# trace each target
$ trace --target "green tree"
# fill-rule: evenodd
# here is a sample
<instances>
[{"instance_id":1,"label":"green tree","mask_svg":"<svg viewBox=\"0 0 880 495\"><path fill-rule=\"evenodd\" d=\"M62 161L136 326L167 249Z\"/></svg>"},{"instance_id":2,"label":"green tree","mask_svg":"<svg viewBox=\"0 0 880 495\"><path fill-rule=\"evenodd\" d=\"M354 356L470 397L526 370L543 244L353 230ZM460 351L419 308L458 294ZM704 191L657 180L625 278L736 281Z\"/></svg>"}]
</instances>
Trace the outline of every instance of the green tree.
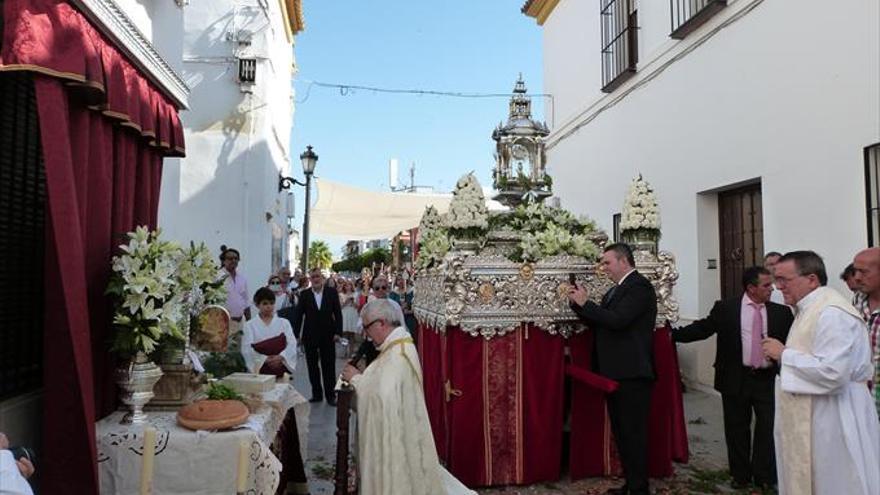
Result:
<instances>
[{"instance_id":1,"label":"green tree","mask_svg":"<svg viewBox=\"0 0 880 495\"><path fill-rule=\"evenodd\" d=\"M333 263L333 258L332 253L327 243L324 241L317 240L311 242L308 255L309 257L309 268L322 268L320 269L330 268Z\"/></svg>"}]
</instances>

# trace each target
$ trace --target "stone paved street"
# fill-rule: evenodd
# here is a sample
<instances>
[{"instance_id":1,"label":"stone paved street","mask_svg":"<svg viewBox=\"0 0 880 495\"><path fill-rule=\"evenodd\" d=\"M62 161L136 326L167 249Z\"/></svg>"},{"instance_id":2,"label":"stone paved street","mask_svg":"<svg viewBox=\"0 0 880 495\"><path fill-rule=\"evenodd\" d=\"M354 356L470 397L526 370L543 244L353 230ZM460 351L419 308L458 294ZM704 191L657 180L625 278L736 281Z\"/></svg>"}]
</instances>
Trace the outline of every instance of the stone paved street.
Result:
<instances>
[{"instance_id":1,"label":"stone paved street","mask_svg":"<svg viewBox=\"0 0 880 495\"><path fill-rule=\"evenodd\" d=\"M751 493L747 491L737 492L727 489L726 458L723 435L720 396L702 387L688 387L684 400L692 462L686 465L678 465L676 476L668 480L651 480L656 493L682 494L699 493ZM312 494L333 494L333 482L336 436L335 417L336 409L324 403L312 404L306 469ZM623 481L600 478L581 480L574 482L564 478L558 482L537 484L525 487L505 487L479 490L480 494L537 495L549 495L600 494L609 487L618 486ZM298 390L306 397L311 397L304 357L300 356L294 383ZM340 359L337 363L337 370L341 369L344 361Z\"/></svg>"}]
</instances>

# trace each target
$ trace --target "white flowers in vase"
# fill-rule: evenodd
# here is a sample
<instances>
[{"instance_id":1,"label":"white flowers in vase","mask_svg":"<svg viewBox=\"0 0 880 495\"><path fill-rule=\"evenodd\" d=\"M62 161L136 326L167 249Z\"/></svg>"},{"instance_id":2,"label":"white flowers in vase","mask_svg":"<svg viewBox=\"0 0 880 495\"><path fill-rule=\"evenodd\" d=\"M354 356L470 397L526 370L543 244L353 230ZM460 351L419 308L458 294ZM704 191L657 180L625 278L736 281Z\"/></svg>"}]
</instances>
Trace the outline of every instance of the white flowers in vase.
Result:
<instances>
[{"instance_id":1,"label":"white flowers in vase","mask_svg":"<svg viewBox=\"0 0 880 495\"><path fill-rule=\"evenodd\" d=\"M633 179L625 200L619 227L622 235L638 232L642 232L659 238L661 226L659 208L655 193L648 183L640 174L637 178Z\"/></svg>"},{"instance_id":2,"label":"white flowers in vase","mask_svg":"<svg viewBox=\"0 0 880 495\"><path fill-rule=\"evenodd\" d=\"M113 271L106 293L115 297L115 312L113 322L116 329L112 350L130 357L138 352L152 353L161 342L171 340L184 343L190 319L208 304L218 304L226 299L226 290L222 280L218 279L219 268L210 251L203 243L197 244L191 243L189 249L183 250L177 243L160 239L160 231L151 231L142 226L127 234L129 240L128 244L120 245L121 254L113 257L112 266Z\"/></svg>"},{"instance_id":3,"label":"white flowers in vase","mask_svg":"<svg viewBox=\"0 0 880 495\"><path fill-rule=\"evenodd\" d=\"M112 266L113 272L106 293L115 296L115 312L113 322L116 328L112 350L127 356L133 356L138 352L151 353L162 338L168 336L183 340L179 325L184 313L179 294L176 274L181 249L176 243L160 239L160 231L150 231L142 226L127 234L129 242L119 247L123 254L113 257Z\"/></svg>"},{"instance_id":4,"label":"white flowers in vase","mask_svg":"<svg viewBox=\"0 0 880 495\"><path fill-rule=\"evenodd\" d=\"M489 214L480 184L473 174L469 173L460 178L457 183L449 209L446 215L445 226L451 230L454 235L468 237L478 237L480 233L488 229L488 222Z\"/></svg>"}]
</instances>

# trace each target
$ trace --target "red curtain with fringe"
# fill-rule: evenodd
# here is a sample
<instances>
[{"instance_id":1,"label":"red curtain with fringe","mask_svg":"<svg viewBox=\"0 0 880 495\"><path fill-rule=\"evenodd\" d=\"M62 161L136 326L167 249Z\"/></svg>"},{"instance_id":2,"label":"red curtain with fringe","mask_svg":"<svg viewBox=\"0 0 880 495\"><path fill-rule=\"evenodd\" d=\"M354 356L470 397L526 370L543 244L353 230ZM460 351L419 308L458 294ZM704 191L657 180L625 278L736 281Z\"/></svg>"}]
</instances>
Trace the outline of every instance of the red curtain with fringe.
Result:
<instances>
[{"instance_id":1,"label":"red curtain with fringe","mask_svg":"<svg viewBox=\"0 0 880 495\"><path fill-rule=\"evenodd\" d=\"M115 361L108 351L110 336L110 305L104 293L110 272L110 262L115 246L124 241L124 233L139 225L156 226L163 156L184 156L183 131L174 105L148 81L80 12L62 0L5 0L0 71L25 71L32 74L38 111L47 194L44 360L44 392L43 443L39 465L42 493L98 494L94 421L116 407L116 392L112 380Z\"/></svg>"}]
</instances>

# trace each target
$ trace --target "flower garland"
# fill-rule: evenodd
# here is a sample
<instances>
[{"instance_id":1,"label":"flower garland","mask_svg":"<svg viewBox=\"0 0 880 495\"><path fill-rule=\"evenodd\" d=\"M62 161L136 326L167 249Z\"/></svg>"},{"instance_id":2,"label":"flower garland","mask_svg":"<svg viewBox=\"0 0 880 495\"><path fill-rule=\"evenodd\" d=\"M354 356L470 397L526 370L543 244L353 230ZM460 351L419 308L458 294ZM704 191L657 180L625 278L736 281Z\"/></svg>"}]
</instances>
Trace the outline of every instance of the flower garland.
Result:
<instances>
[{"instance_id":1,"label":"flower garland","mask_svg":"<svg viewBox=\"0 0 880 495\"><path fill-rule=\"evenodd\" d=\"M658 204L655 193L648 183L640 175L632 181L625 200L621 218L620 227L621 234L637 231L642 231L659 237L661 224Z\"/></svg>"}]
</instances>

